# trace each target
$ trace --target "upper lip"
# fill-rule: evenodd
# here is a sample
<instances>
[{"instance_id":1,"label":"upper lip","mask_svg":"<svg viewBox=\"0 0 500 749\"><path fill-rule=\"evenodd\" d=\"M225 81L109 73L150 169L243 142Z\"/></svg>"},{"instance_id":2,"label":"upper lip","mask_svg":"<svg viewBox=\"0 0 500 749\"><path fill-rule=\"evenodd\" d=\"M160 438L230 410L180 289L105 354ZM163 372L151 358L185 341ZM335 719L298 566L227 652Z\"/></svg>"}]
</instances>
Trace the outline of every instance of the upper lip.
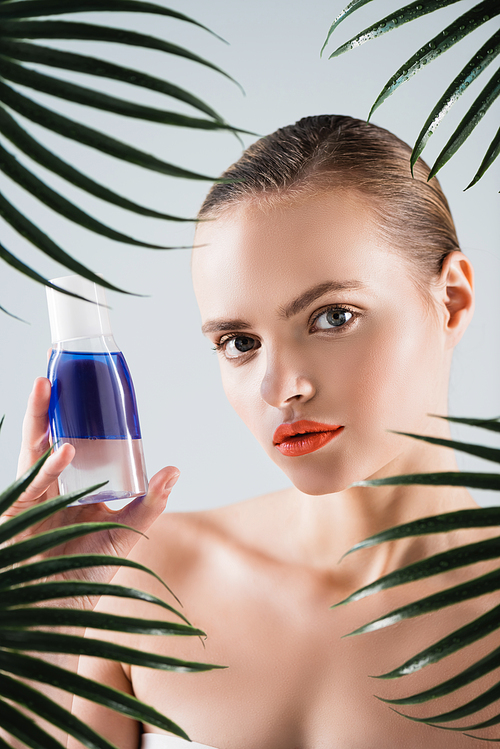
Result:
<instances>
[{"instance_id":1,"label":"upper lip","mask_svg":"<svg viewBox=\"0 0 500 749\"><path fill-rule=\"evenodd\" d=\"M276 430L273 436L273 443L278 444L298 434L304 434L308 433L332 431L339 429L341 425L335 425L306 420L301 420L291 423L285 423L280 425Z\"/></svg>"}]
</instances>

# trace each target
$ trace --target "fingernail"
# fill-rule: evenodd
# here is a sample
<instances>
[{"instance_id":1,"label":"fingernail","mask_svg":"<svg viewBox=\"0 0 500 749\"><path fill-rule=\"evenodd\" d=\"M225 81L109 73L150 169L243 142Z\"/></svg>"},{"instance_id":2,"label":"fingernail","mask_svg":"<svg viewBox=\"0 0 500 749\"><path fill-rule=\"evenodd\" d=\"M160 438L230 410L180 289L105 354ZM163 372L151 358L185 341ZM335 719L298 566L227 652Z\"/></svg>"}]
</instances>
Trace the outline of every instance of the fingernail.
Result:
<instances>
[{"instance_id":1,"label":"fingernail","mask_svg":"<svg viewBox=\"0 0 500 749\"><path fill-rule=\"evenodd\" d=\"M169 479L169 480L164 486L164 490L166 491L171 490L177 481L179 477L180 473L178 473Z\"/></svg>"}]
</instances>

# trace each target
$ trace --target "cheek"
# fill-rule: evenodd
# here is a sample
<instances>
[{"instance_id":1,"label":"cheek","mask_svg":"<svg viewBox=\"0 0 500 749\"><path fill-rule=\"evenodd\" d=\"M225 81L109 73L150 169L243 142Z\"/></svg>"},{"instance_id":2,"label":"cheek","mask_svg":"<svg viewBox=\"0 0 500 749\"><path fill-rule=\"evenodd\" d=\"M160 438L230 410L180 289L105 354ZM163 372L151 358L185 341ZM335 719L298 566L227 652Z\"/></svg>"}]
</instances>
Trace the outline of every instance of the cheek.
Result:
<instances>
[{"instance_id":1,"label":"cheek","mask_svg":"<svg viewBox=\"0 0 500 749\"><path fill-rule=\"evenodd\" d=\"M422 319L418 313L409 311L390 326L373 326L372 332L356 350L355 355L347 363L347 375L352 387L348 392L349 403L363 421L357 425L369 431L378 430L380 436L388 430L417 431L425 422L427 413L434 411L439 406L441 393L442 354L437 327L431 319Z\"/></svg>"},{"instance_id":2,"label":"cheek","mask_svg":"<svg viewBox=\"0 0 500 749\"><path fill-rule=\"evenodd\" d=\"M235 411L258 440L264 424L265 402L261 399L260 389L262 378L257 367L234 366L221 360L220 366L223 389L230 404Z\"/></svg>"}]
</instances>

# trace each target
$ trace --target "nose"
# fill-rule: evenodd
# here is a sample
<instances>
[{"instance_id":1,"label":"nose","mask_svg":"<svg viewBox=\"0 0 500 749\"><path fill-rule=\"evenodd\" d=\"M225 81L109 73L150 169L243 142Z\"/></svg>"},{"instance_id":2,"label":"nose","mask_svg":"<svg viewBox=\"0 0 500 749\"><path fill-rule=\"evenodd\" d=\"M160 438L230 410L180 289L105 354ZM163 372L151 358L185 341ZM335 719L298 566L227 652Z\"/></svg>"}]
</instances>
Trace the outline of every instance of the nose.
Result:
<instances>
[{"instance_id":1,"label":"nose","mask_svg":"<svg viewBox=\"0 0 500 749\"><path fill-rule=\"evenodd\" d=\"M313 398L316 393L316 387L306 362L301 362L299 358L294 356L290 353L286 356L282 353L275 353L272 357L268 357L266 369L260 388L261 396L265 402L274 407L281 408L296 402L305 402Z\"/></svg>"}]
</instances>

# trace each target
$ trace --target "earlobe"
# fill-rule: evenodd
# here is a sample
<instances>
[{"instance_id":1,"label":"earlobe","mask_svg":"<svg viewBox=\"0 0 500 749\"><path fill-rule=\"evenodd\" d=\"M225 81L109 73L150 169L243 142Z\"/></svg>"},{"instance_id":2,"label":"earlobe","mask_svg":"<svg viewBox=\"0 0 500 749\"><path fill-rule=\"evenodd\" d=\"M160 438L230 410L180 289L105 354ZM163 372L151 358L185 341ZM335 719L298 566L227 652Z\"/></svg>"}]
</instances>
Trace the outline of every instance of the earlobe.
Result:
<instances>
[{"instance_id":1,"label":"earlobe","mask_svg":"<svg viewBox=\"0 0 500 749\"><path fill-rule=\"evenodd\" d=\"M459 251L455 251L446 257L441 274L441 285L444 295L443 300L447 311L447 315L445 320L446 330L451 346L456 345L467 328L473 313L474 305L473 268L467 257Z\"/></svg>"}]
</instances>

